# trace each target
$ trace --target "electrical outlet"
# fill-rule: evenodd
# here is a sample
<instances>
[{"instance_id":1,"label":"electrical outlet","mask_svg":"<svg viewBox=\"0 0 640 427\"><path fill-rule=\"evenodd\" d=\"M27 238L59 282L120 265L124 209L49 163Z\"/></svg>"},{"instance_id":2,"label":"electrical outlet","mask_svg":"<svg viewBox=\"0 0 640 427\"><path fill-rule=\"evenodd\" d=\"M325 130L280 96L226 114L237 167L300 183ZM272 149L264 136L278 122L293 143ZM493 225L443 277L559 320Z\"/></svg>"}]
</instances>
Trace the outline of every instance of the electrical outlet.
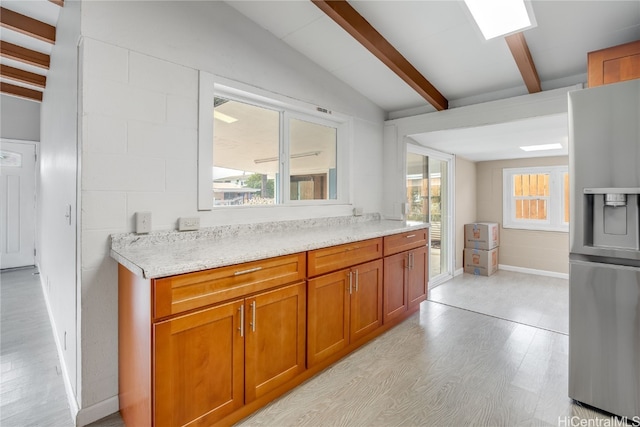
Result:
<instances>
[{"instance_id":1,"label":"electrical outlet","mask_svg":"<svg viewBox=\"0 0 640 427\"><path fill-rule=\"evenodd\" d=\"M198 230L200 226L200 221L199 217L180 217L178 221L178 230L181 231L187 231Z\"/></svg>"},{"instance_id":2,"label":"electrical outlet","mask_svg":"<svg viewBox=\"0 0 640 427\"><path fill-rule=\"evenodd\" d=\"M363 208L361 207L354 207L353 210L353 215L356 216L362 216L363 214Z\"/></svg>"},{"instance_id":3,"label":"electrical outlet","mask_svg":"<svg viewBox=\"0 0 640 427\"><path fill-rule=\"evenodd\" d=\"M151 212L136 212L135 217L136 215L136 234L145 234L150 232L152 227L151 220Z\"/></svg>"}]
</instances>

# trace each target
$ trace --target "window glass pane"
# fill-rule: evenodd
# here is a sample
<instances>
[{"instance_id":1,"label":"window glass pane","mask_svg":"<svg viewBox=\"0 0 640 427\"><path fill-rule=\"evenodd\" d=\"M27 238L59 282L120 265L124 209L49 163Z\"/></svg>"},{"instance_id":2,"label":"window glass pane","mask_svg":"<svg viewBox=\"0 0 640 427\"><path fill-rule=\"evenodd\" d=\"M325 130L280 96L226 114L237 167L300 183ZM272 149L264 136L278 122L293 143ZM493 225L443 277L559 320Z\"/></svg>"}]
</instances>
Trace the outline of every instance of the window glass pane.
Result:
<instances>
[{"instance_id":1,"label":"window glass pane","mask_svg":"<svg viewBox=\"0 0 640 427\"><path fill-rule=\"evenodd\" d=\"M213 180L214 196L214 206L261 204L275 204L277 199L276 193L279 170L279 112L237 101L216 97L214 104Z\"/></svg>"},{"instance_id":2,"label":"window glass pane","mask_svg":"<svg viewBox=\"0 0 640 427\"><path fill-rule=\"evenodd\" d=\"M407 181L406 185L407 191L407 201L409 205L409 210L407 214L407 219L412 221L429 222L429 190L428 157L409 152L407 154Z\"/></svg>"},{"instance_id":3,"label":"window glass pane","mask_svg":"<svg viewBox=\"0 0 640 427\"><path fill-rule=\"evenodd\" d=\"M289 165L290 175L290 200L322 200L337 199L337 132L337 128L292 118L289 122L290 128L290 161Z\"/></svg>"}]
</instances>

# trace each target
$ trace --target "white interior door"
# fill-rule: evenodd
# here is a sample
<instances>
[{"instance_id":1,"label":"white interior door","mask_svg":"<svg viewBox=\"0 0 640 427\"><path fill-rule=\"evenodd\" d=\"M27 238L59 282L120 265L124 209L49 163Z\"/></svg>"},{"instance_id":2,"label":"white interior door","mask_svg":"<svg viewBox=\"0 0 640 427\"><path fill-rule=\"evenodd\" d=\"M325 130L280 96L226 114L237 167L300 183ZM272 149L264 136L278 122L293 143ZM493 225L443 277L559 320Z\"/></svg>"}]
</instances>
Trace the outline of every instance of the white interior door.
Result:
<instances>
[{"instance_id":1,"label":"white interior door","mask_svg":"<svg viewBox=\"0 0 640 427\"><path fill-rule=\"evenodd\" d=\"M35 265L35 161L36 149L34 144L4 141L0 142L0 226L1 254L0 265L2 269Z\"/></svg>"}]
</instances>

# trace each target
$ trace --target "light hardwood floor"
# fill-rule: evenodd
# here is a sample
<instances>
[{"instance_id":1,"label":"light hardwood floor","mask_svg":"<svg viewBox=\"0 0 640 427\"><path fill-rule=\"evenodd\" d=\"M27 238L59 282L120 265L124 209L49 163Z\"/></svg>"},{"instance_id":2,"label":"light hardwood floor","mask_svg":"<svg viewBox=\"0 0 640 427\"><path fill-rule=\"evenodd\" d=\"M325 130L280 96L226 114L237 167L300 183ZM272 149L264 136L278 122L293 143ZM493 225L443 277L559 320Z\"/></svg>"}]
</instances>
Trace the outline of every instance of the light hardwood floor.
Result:
<instances>
[{"instance_id":1,"label":"light hardwood floor","mask_svg":"<svg viewBox=\"0 0 640 427\"><path fill-rule=\"evenodd\" d=\"M36 269L30 268L2 272L0 278L0 423L1 427L45 426L68 426L71 422L70 412L67 400L58 357L43 295Z\"/></svg>"},{"instance_id":2,"label":"light hardwood floor","mask_svg":"<svg viewBox=\"0 0 640 427\"><path fill-rule=\"evenodd\" d=\"M433 296L449 296L458 292L458 303L465 308L454 307L451 301L443 302L427 301L422 304L421 311L297 388L241 422L239 426L450 426L471 425L484 426L575 425L584 419L606 419L605 415L574 404L567 396L567 334L553 331L554 327L537 326L509 320L504 315L476 312L487 305L482 299L498 301L506 286L520 289L524 294L547 300L540 308L550 307L555 294L528 290L548 283L548 278L501 272L478 287L480 281L472 276L457 278L449 290L445 284L431 291ZM52 338L47 344L45 334L52 334L45 320L33 321L35 313L5 325L5 315L17 316L25 305L36 303L45 319L46 314L37 280L23 272L25 279L20 280L10 273L2 273L2 421L0 425L12 427L30 426L72 426L59 374L41 375L39 384L33 384L27 393L23 399L16 398L21 382L6 376L19 356L4 357L17 352L11 346L30 348L34 351L21 353L20 360L48 359L49 370L55 371L57 360ZM119 427L124 424L117 413L91 425L105 427ZM513 311L532 308L531 301L513 293ZM52 414L20 423L16 413L40 412ZM15 298L4 300L14 289L4 289L13 282L8 288L32 287L32 291L20 289ZM28 333L30 328L40 330L33 344ZM470 299L477 299L475 307L468 304ZM5 418L5 409L14 415Z\"/></svg>"}]
</instances>

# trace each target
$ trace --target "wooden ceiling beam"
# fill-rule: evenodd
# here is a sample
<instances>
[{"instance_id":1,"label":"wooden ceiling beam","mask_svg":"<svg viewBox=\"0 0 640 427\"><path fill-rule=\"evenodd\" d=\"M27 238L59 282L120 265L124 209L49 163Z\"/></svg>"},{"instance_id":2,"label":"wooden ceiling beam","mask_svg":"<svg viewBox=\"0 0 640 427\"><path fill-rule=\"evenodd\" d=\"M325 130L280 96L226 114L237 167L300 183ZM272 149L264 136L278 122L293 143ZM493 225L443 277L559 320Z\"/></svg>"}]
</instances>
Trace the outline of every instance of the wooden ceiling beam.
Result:
<instances>
[{"instance_id":1,"label":"wooden ceiling beam","mask_svg":"<svg viewBox=\"0 0 640 427\"><path fill-rule=\"evenodd\" d=\"M0 25L5 28L16 31L48 43L55 44L56 34L56 28L53 26L2 7L0 7Z\"/></svg>"},{"instance_id":2,"label":"wooden ceiling beam","mask_svg":"<svg viewBox=\"0 0 640 427\"><path fill-rule=\"evenodd\" d=\"M345 0L311 0L314 4L373 54L438 110L448 109L448 100L404 57L363 17Z\"/></svg>"},{"instance_id":3,"label":"wooden ceiling beam","mask_svg":"<svg viewBox=\"0 0 640 427\"><path fill-rule=\"evenodd\" d=\"M513 56L517 66L521 74L529 93L536 93L541 91L541 83L533 60L525 38L523 32L519 32L505 37L508 46Z\"/></svg>"},{"instance_id":4,"label":"wooden ceiling beam","mask_svg":"<svg viewBox=\"0 0 640 427\"><path fill-rule=\"evenodd\" d=\"M5 78L43 88L46 86L46 76L23 70L12 67L4 64L0 64L0 76Z\"/></svg>"},{"instance_id":5,"label":"wooden ceiling beam","mask_svg":"<svg viewBox=\"0 0 640 427\"><path fill-rule=\"evenodd\" d=\"M31 89L3 82L0 82L0 92L6 94L24 98L35 101L42 102L43 94L41 91Z\"/></svg>"},{"instance_id":6,"label":"wooden ceiling beam","mask_svg":"<svg viewBox=\"0 0 640 427\"><path fill-rule=\"evenodd\" d=\"M65 6L64 5L64 0L48 0L51 2L61 7Z\"/></svg>"},{"instance_id":7,"label":"wooden ceiling beam","mask_svg":"<svg viewBox=\"0 0 640 427\"><path fill-rule=\"evenodd\" d=\"M48 71L50 64L50 56L46 54L28 49L0 40L0 56L2 56L17 61L44 69Z\"/></svg>"}]
</instances>

